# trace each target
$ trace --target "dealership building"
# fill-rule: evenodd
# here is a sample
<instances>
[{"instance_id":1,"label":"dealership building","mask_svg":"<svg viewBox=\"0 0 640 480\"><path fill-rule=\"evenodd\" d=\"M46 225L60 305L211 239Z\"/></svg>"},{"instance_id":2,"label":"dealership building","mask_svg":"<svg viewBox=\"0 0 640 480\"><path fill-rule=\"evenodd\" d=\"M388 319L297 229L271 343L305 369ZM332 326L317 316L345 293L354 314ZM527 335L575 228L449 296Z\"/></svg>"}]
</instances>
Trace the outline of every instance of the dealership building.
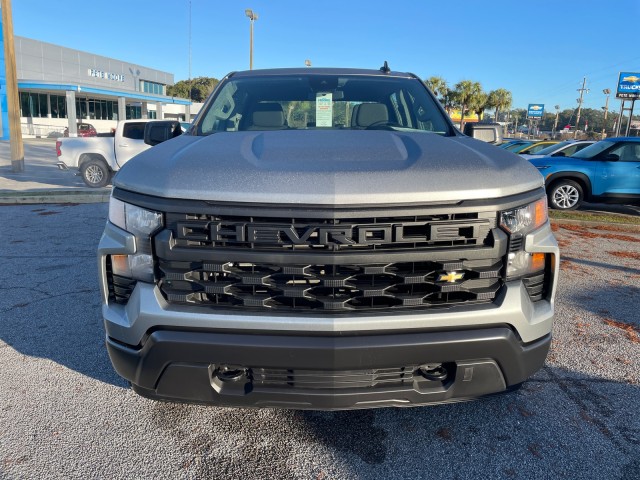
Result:
<instances>
[{"instance_id":1,"label":"dealership building","mask_svg":"<svg viewBox=\"0 0 640 480\"><path fill-rule=\"evenodd\" d=\"M153 69L148 67L17 36L14 38L19 97L20 119L23 137L59 137L67 128L71 137L75 135L78 123L91 123L99 133L105 133L114 128L119 120L144 118L155 119L169 118L191 121L196 112L189 100L166 95L167 86L174 85L174 74ZM0 139L9 139L8 125L4 49L0 34Z\"/></svg>"}]
</instances>

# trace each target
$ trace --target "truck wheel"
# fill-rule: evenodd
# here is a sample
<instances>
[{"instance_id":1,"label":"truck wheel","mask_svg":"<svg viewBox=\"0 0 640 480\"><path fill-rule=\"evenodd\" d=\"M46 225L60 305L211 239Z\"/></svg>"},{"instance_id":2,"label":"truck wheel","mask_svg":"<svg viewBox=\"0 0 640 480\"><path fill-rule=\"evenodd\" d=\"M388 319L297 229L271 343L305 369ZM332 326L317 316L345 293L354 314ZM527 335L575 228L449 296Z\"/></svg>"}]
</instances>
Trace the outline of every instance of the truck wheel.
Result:
<instances>
[{"instance_id":1,"label":"truck wheel","mask_svg":"<svg viewBox=\"0 0 640 480\"><path fill-rule=\"evenodd\" d=\"M103 187L109 184L111 173L105 162L98 160L89 160L83 164L80 170L83 180L87 186L96 188L99 187Z\"/></svg>"},{"instance_id":2,"label":"truck wheel","mask_svg":"<svg viewBox=\"0 0 640 480\"><path fill-rule=\"evenodd\" d=\"M562 179L552 184L548 191L549 204L553 209L562 210L573 210L579 207L582 202L584 197L582 187L575 181L566 179Z\"/></svg>"}]
</instances>

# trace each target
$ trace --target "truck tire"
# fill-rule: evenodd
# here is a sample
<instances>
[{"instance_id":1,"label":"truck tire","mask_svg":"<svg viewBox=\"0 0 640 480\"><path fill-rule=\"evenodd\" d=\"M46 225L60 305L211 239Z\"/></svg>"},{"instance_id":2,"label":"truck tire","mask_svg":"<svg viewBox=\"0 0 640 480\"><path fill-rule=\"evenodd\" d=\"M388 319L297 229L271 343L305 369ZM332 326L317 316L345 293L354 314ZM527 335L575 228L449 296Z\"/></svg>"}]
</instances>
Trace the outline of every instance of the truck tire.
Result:
<instances>
[{"instance_id":1,"label":"truck tire","mask_svg":"<svg viewBox=\"0 0 640 480\"><path fill-rule=\"evenodd\" d=\"M111 177L111 173L105 162L101 160L92 159L82 164L80 171L84 182L88 186L94 188L103 187L109 184Z\"/></svg>"},{"instance_id":2,"label":"truck tire","mask_svg":"<svg viewBox=\"0 0 640 480\"><path fill-rule=\"evenodd\" d=\"M553 183L548 190L548 196L549 204L552 209L563 210L573 210L579 207L584 198L583 190L581 185L573 180L566 179L562 179Z\"/></svg>"}]
</instances>

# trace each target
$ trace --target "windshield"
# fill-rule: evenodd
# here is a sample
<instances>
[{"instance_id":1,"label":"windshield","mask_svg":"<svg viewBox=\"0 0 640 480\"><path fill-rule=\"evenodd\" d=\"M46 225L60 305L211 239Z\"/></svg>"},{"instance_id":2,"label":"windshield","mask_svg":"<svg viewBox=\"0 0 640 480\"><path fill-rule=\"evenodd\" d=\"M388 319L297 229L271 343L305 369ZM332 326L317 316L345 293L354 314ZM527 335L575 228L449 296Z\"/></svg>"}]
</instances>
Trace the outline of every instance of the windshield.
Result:
<instances>
[{"instance_id":1,"label":"windshield","mask_svg":"<svg viewBox=\"0 0 640 480\"><path fill-rule=\"evenodd\" d=\"M420 80L410 78L352 75L301 74L297 75L271 75L231 78L218 88L215 98L207 104L199 122L197 133L203 135L219 132L254 131L301 129L382 129L429 132L444 135L454 135L453 129Z\"/></svg>"},{"instance_id":2,"label":"windshield","mask_svg":"<svg viewBox=\"0 0 640 480\"><path fill-rule=\"evenodd\" d=\"M614 142L606 141L600 141L595 143L572 155L572 158L590 159L596 156L605 150L614 145Z\"/></svg>"},{"instance_id":3,"label":"windshield","mask_svg":"<svg viewBox=\"0 0 640 480\"><path fill-rule=\"evenodd\" d=\"M506 147L505 149L512 152L517 153L522 150L534 143L532 142L522 142L524 143L519 143Z\"/></svg>"},{"instance_id":4,"label":"windshield","mask_svg":"<svg viewBox=\"0 0 640 480\"><path fill-rule=\"evenodd\" d=\"M536 154L541 155L548 155L553 153L575 142L568 141L564 141L559 143L558 143L544 148L536 152Z\"/></svg>"}]
</instances>

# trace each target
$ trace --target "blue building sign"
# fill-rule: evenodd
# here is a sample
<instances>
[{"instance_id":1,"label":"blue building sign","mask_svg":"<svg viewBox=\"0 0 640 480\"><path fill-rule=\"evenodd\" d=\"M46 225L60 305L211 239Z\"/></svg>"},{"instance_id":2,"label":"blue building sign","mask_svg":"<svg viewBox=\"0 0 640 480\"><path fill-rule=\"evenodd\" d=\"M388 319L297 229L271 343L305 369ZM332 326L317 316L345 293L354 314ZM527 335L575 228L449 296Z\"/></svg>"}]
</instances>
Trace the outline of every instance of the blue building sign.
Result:
<instances>
[{"instance_id":1,"label":"blue building sign","mask_svg":"<svg viewBox=\"0 0 640 480\"><path fill-rule=\"evenodd\" d=\"M7 96L6 77L5 60L4 49L3 32L2 17L0 14L0 140L9 140L9 128L8 113Z\"/></svg>"},{"instance_id":2,"label":"blue building sign","mask_svg":"<svg viewBox=\"0 0 640 480\"><path fill-rule=\"evenodd\" d=\"M544 110L544 104L529 104L528 107L527 113L527 117L535 119L544 117L543 116Z\"/></svg>"},{"instance_id":3,"label":"blue building sign","mask_svg":"<svg viewBox=\"0 0 640 480\"><path fill-rule=\"evenodd\" d=\"M616 96L617 98L626 99L633 99L640 98L640 73L626 72L621 72L619 75L619 79L617 87Z\"/></svg>"}]
</instances>

